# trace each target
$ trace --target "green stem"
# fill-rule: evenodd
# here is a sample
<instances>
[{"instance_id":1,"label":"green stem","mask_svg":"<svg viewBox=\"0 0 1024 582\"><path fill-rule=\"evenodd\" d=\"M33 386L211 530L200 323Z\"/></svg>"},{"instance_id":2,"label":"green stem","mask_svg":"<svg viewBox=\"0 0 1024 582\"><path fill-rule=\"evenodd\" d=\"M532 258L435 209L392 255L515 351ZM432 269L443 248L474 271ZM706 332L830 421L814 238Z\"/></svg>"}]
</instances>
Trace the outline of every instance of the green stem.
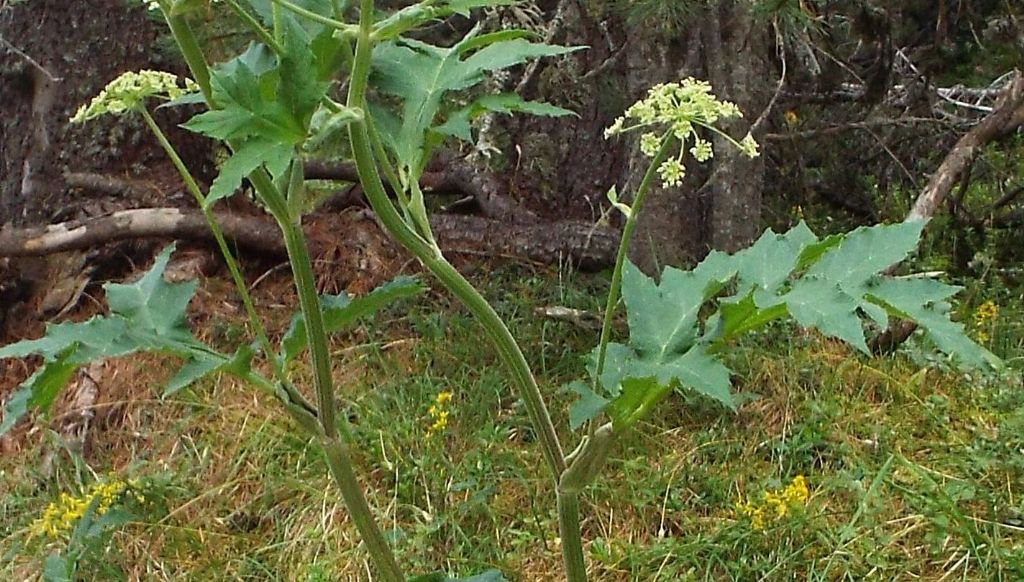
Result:
<instances>
[{"instance_id":1,"label":"green stem","mask_svg":"<svg viewBox=\"0 0 1024 582\"><path fill-rule=\"evenodd\" d=\"M281 42L283 33L281 21L281 15L280 6L274 3L271 7L272 17L273 35L275 42L279 43Z\"/></svg>"},{"instance_id":2,"label":"green stem","mask_svg":"<svg viewBox=\"0 0 1024 582\"><path fill-rule=\"evenodd\" d=\"M579 497L582 490L591 484L601 471L616 441L616 436L610 423L602 426L585 440L570 466L562 473L557 491L558 497L559 529L562 542L562 549L567 579L571 582L585 582L587 578L586 565L583 551L579 511Z\"/></svg>"},{"instance_id":3,"label":"green stem","mask_svg":"<svg viewBox=\"0 0 1024 582\"><path fill-rule=\"evenodd\" d=\"M379 165L383 172L386 179L400 201L404 214L408 219L410 216L408 210L410 204L410 200L402 185L397 172L392 164L371 116L367 116L367 127L372 147Z\"/></svg>"},{"instance_id":4,"label":"green stem","mask_svg":"<svg viewBox=\"0 0 1024 582\"><path fill-rule=\"evenodd\" d=\"M252 15L234 0L226 0L228 5L243 22L248 25L260 40L270 48L275 54L282 55L283 49L279 42L270 31L269 31Z\"/></svg>"},{"instance_id":5,"label":"green stem","mask_svg":"<svg viewBox=\"0 0 1024 582\"><path fill-rule=\"evenodd\" d=\"M631 209L624 225L620 241L603 319L598 355L593 382L596 387L604 370L611 331L613 315L619 300L621 288L623 267L627 259L628 251L632 236L637 224L637 218L656 175L658 167L666 158L674 142L674 138L669 134L664 137L660 148L647 170L639 186L632 202Z\"/></svg>"},{"instance_id":6,"label":"green stem","mask_svg":"<svg viewBox=\"0 0 1024 582\"><path fill-rule=\"evenodd\" d=\"M400 582L405 578L373 515L355 476L346 440L352 440L345 424L345 440L339 438L329 354L324 323L305 236L298 218L294 222L281 224L304 319L312 360L320 423L324 436L322 443L333 475L341 491L343 499L356 527L367 546L373 561L382 580ZM297 162L292 172L301 172Z\"/></svg>"},{"instance_id":7,"label":"green stem","mask_svg":"<svg viewBox=\"0 0 1024 582\"><path fill-rule=\"evenodd\" d=\"M579 494L559 491L557 495L557 504L563 561L567 582L587 582L587 574L582 544L579 508Z\"/></svg>"},{"instance_id":8,"label":"green stem","mask_svg":"<svg viewBox=\"0 0 1024 582\"><path fill-rule=\"evenodd\" d=\"M339 486L343 498L352 520L360 534L376 566L379 579L386 582L405 582L405 577L380 529L364 496L352 467L347 443L340 439L325 438L322 442L331 472Z\"/></svg>"},{"instance_id":9,"label":"green stem","mask_svg":"<svg viewBox=\"0 0 1024 582\"><path fill-rule=\"evenodd\" d=\"M429 243L416 233L397 211L385 190L376 165L366 123L356 122L349 125L349 134L356 165L364 191L379 220L393 237L410 252L451 292L467 307L484 328L485 332L495 345L501 358L511 372L520 396L523 400L539 438L546 462L556 483L565 468L564 455L551 419L536 381L520 348L500 317L474 287L444 259L437 247ZM365 109L365 93L368 83L371 43L373 0L361 0L359 31L347 106Z\"/></svg>"},{"instance_id":10,"label":"green stem","mask_svg":"<svg viewBox=\"0 0 1024 582\"><path fill-rule=\"evenodd\" d=\"M210 82L210 71L204 55L188 22L182 16L171 16L169 11L163 10L165 18L188 66L202 93L210 110L215 110L219 108L212 96L212 90ZM249 176L250 181L278 223L283 225L288 219L287 204L275 187L270 177L265 170L258 169ZM310 411L314 410L305 398L299 393L282 372L278 379L289 400L294 404ZM195 183L187 169L178 157L178 169L184 175L188 174L186 180ZM273 352L267 351L269 342L262 346L268 357L272 357ZM247 296L247 287L238 287L243 297ZM204 203L199 204L204 213L209 210ZM196 185L192 193L199 192L203 196ZM177 157L176 153L171 156L173 160Z\"/></svg>"},{"instance_id":11,"label":"green stem","mask_svg":"<svg viewBox=\"0 0 1024 582\"><path fill-rule=\"evenodd\" d=\"M325 435L332 439L338 436L338 428L335 418L335 406L330 357L327 345L325 328L307 244L301 224L295 223L281 223L286 248L293 273L295 286L304 320L311 355L318 412Z\"/></svg>"},{"instance_id":12,"label":"green stem","mask_svg":"<svg viewBox=\"0 0 1024 582\"><path fill-rule=\"evenodd\" d=\"M206 61L204 54L187 20L182 16L172 16L169 10L163 10L166 21L178 47L203 95L209 109L213 110L218 108L213 98L210 80L211 76L209 66Z\"/></svg>"},{"instance_id":13,"label":"green stem","mask_svg":"<svg viewBox=\"0 0 1024 582\"><path fill-rule=\"evenodd\" d=\"M311 20L343 32L352 32L356 29L351 25L335 19L327 17L302 7L287 0L270 0L274 3L275 8L279 6L287 9Z\"/></svg>"},{"instance_id":14,"label":"green stem","mask_svg":"<svg viewBox=\"0 0 1024 582\"><path fill-rule=\"evenodd\" d=\"M338 428L334 418L334 405L329 356L326 347L326 337L307 246L300 224L290 222L287 202L265 171L258 170L249 176L251 182L284 232L286 245L296 282L296 287L304 317L315 370L315 379L320 406L318 420L323 432L323 445L331 471L342 493L343 499L362 538L366 542L382 580L389 582L402 582L405 578L373 517L355 476L346 444L336 436ZM217 108L212 96L209 67L190 27L181 17L172 17L165 10L165 16L189 67L211 110ZM292 406L288 406L289 411L302 424L303 416ZM185 166L175 154L179 165L179 170ZM282 388L288 391L289 385L282 382Z\"/></svg>"},{"instance_id":15,"label":"green stem","mask_svg":"<svg viewBox=\"0 0 1024 582\"><path fill-rule=\"evenodd\" d=\"M205 197L194 178L162 130L145 107L141 107L139 111L147 125L153 133L184 181L187 189L191 193L204 216L217 244L240 296L254 333L271 366L275 379L282 383L286 382L287 378L281 363L274 352L262 321L259 317L237 262L212 211L206 203Z\"/></svg>"}]
</instances>

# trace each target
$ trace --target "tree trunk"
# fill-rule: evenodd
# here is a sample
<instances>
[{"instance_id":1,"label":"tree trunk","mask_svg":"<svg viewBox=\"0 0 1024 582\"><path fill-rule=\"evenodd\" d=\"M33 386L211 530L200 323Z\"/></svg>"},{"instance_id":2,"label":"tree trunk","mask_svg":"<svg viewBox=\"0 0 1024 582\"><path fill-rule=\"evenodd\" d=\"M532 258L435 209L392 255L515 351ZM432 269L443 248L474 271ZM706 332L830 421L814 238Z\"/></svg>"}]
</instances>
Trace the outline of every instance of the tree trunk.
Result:
<instances>
[{"instance_id":1,"label":"tree trunk","mask_svg":"<svg viewBox=\"0 0 1024 582\"><path fill-rule=\"evenodd\" d=\"M628 23L623 10L603 12L593 4L563 0L565 43L590 46L588 50L541 68L535 90L522 96L549 101L576 111L580 117L556 120L528 118L509 123L510 183L537 215L597 220L603 216L619 217L609 213L605 192L615 184L626 199L632 195L650 161L639 153L636 138L605 140L602 132L632 103L645 95L650 86L691 76L711 81L717 96L737 102L747 118L726 128L730 134L742 139L768 102L775 81L767 60L766 23L754 19L748 2L723 0L695 10L678 27L649 22ZM734 251L750 243L761 231L761 201L764 178L764 161L747 159L722 139L715 139L716 157L702 167L688 163L688 176L681 188L654 188L642 213L630 258L649 273L667 264L678 265L697 261L712 248Z\"/></svg>"},{"instance_id":2,"label":"tree trunk","mask_svg":"<svg viewBox=\"0 0 1024 582\"><path fill-rule=\"evenodd\" d=\"M129 6L122 0L84 0L72 3L61 0L34 0L7 5L0 10L0 140L0 224L32 225L110 212L109 205L79 195L63 178L68 173L93 171L149 183L171 175L160 168L169 168L164 155L140 120L131 116L97 120L80 126L67 123L79 106L89 101L107 83L122 72L147 68L182 72L174 55L162 54L154 45L160 30L138 5ZM177 127L182 112L159 111L157 116L191 163L203 163L207 146ZM152 199L120 200L117 207L166 205L167 201L157 198L162 188L148 188Z\"/></svg>"}]
</instances>

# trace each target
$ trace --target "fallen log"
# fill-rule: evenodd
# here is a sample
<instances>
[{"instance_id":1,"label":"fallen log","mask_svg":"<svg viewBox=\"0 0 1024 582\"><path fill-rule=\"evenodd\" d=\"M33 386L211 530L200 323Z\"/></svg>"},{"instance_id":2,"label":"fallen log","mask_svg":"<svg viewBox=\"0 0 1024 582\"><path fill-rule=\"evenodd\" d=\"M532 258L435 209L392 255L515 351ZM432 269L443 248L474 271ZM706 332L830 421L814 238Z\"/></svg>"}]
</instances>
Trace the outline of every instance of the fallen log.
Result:
<instances>
[{"instance_id":1,"label":"fallen log","mask_svg":"<svg viewBox=\"0 0 1024 582\"><path fill-rule=\"evenodd\" d=\"M598 269L613 264L619 234L616 230L578 221L559 221L550 223L516 224L465 215L439 214L430 219L440 245L447 252L501 257L547 264L567 262L586 269ZM98 217L37 227L0 229L0 257L30 257L89 248L113 242L141 238L165 238L208 241L214 240L200 211L173 208L147 208L119 211ZM286 254L278 227L269 216L217 213L217 217L226 238L243 248L267 254L282 256Z\"/></svg>"}]
</instances>

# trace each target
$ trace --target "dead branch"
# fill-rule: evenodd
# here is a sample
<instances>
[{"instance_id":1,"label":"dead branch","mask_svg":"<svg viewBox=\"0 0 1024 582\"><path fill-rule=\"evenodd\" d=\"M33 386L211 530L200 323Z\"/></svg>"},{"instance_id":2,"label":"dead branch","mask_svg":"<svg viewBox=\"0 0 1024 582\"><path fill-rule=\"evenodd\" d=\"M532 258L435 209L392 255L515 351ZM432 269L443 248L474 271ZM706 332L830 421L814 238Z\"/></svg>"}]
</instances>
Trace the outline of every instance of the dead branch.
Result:
<instances>
[{"instance_id":1,"label":"dead branch","mask_svg":"<svg viewBox=\"0 0 1024 582\"><path fill-rule=\"evenodd\" d=\"M532 223L538 220L537 216L510 197L496 174L462 157L449 153L441 153L433 164L444 169L424 173L420 180L420 186L424 192L449 193L459 194L471 198L482 215L491 219L521 223ZM357 183L359 179L354 165L348 162L334 163L312 161L305 164L306 179L332 180Z\"/></svg>"},{"instance_id":2,"label":"dead branch","mask_svg":"<svg viewBox=\"0 0 1024 582\"><path fill-rule=\"evenodd\" d=\"M955 186L969 170L975 159L984 146L1013 132L1024 123L1024 75L1017 71L993 109L980 123L964 135L947 155L916 201L905 221L917 221L930 219L935 213ZM876 353L890 353L908 338L918 328L914 323L906 321L895 321L871 343L871 350ZM891 274L899 265L892 265L886 272Z\"/></svg>"},{"instance_id":3,"label":"dead branch","mask_svg":"<svg viewBox=\"0 0 1024 582\"><path fill-rule=\"evenodd\" d=\"M973 162L984 146L1012 132L1024 123L1024 77L1018 72L991 113L959 140L940 165L919 197L907 217L906 221L926 220L932 217L962 175Z\"/></svg>"},{"instance_id":4,"label":"dead branch","mask_svg":"<svg viewBox=\"0 0 1024 582\"><path fill-rule=\"evenodd\" d=\"M112 242L140 238L174 238L212 241L213 237L202 214L197 211L190 211L173 208L150 208L120 211L86 220L65 222L41 227L0 229L0 257L41 256L66 251L84 249ZM217 218L227 238L244 247L282 255L285 249L276 225L272 221L261 217L218 214Z\"/></svg>"},{"instance_id":5,"label":"dead branch","mask_svg":"<svg viewBox=\"0 0 1024 582\"><path fill-rule=\"evenodd\" d=\"M471 216L443 214L431 217L431 223L440 244L448 252L513 258L548 264L571 262L583 268L600 268L612 264L618 242L619 231L578 221L560 221L552 223L517 224ZM93 247L116 241L143 238L168 238L209 241L213 239L201 212L172 208L149 208L121 211L99 217L32 228L0 228L0 257L17 257L38 256ZM285 255L285 248L276 224L269 217L218 213L217 218L227 238L239 246L266 254Z\"/></svg>"}]
</instances>

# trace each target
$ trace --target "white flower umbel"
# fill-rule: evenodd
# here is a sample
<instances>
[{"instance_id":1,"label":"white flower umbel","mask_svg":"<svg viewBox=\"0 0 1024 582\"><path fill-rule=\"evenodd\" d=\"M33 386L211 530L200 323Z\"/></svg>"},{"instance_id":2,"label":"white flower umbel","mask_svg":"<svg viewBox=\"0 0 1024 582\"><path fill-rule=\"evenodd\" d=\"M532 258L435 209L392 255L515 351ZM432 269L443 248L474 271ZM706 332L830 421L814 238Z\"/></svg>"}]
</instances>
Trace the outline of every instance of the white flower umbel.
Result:
<instances>
[{"instance_id":1,"label":"white flower umbel","mask_svg":"<svg viewBox=\"0 0 1024 582\"><path fill-rule=\"evenodd\" d=\"M640 140L641 152L647 157L654 158L666 140L675 139L681 144L677 153L662 162L658 168L658 174L665 186L679 186L685 176L684 159L687 141L693 141L689 151L697 162L702 163L712 158L714 154L712 143L697 134L698 128L704 128L722 136L749 157L759 156L757 143L749 133L739 142L715 126L721 120L740 118L743 114L733 102L719 100L713 93L709 83L690 78L677 83L659 84L651 88L646 97L633 105L604 132L606 138L633 131L643 131Z\"/></svg>"}]
</instances>

